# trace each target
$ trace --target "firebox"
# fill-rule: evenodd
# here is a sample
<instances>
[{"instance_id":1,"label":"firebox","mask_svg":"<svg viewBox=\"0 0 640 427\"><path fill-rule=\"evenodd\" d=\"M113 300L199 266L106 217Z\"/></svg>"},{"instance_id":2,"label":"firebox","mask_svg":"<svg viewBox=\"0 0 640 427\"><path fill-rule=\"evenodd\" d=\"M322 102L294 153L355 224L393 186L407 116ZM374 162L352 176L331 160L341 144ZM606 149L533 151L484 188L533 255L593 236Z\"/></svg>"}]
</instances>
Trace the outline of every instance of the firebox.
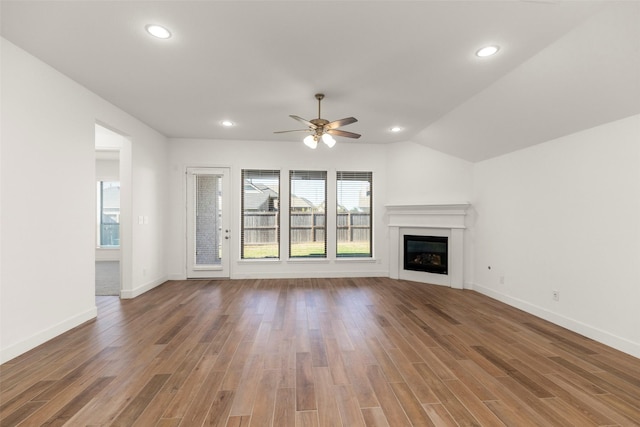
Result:
<instances>
[{"instance_id":1,"label":"firebox","mask_svg":"<svg viewBox=\"0 0 640 427\"><path fill-rule=\"evenodd\" d=\"M420 271L439 274L448 274L448 237L404 235L404 270Z\"/></svg>"}]
</instances>

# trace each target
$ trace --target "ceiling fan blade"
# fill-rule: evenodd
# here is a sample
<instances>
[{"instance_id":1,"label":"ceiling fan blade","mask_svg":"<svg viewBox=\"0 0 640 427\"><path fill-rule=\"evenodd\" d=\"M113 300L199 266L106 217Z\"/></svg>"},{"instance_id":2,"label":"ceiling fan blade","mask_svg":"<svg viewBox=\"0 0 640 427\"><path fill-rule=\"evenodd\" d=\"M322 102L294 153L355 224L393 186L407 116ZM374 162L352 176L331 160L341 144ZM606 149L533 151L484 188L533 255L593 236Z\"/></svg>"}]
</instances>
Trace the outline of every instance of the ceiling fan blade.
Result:
<instances>
[{"instance_id":1,"label":"ceiling fan blade","mask_svg":"<svg viewBox=\"0 0 640 427\"><path fill-rule=\"evenodd\" d=\"M326 125L325 126L326 129L334 129L354 123L358 121L356 118L352 117L347 117L349 118L345 118L331 122Z\"/></svg>"},{"instance_id":2,"label":"ceiling fan blade","mask_svg":"<svg viewBox=\"0 0 640 427\"><path fill-rule=\"evenodd\" d=\"M356 133L335 129L331 129L327 130L327 133L338 136L353 138L360 138L361 135Z\"/></svg>"},{"instance_id":3,"label":"ceiling fan blade","mask_svg":"<svg viewBox=\"0 0 640 427\"><path fill-rule=\"evenodd\" d=\"M310 132L313 130L311 129L300 129L296 130L292 130L278 131L274 131L274 133L280 133L297 132Z\"/></svg>"},{"instance_id":4,"label":"ceiling fan blade","mask_svg":"<svg viewBox=\"0 0 640 427\"><path fill-rule=\"evenodd\" d=\"M317 127L316 125L309 121L298 116L294 115L290 115L290 117L308 126L312 129L316 129Z\"/></svg>"}]
</instances>

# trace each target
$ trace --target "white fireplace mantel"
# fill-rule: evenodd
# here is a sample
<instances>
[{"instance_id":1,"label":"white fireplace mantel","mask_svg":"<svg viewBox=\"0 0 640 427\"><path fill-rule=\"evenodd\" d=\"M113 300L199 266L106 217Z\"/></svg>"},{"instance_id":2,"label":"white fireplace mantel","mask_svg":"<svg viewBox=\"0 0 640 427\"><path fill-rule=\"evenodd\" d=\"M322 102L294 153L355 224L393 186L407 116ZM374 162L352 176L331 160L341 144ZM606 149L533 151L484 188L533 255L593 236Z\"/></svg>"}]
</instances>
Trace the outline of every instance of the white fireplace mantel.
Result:
<instances>
[{"instance_id":1,"label":"white fireplace mantel","mask_svg":"<svg viewBox=\"0 0 640 427\"><path fill-rule=\"evenodd\" d=\"M389 229L390 253L390 278L410 280L436 284L463 289L464 253L464 245L463 240L465 225L465 217L470 203L458 203L385 205ZM447 236L449 240L449 273L445 275L404 270L403 261L403 243L405 234L430 235Z\"/></svg>"},{"instance_id":2,"label":"white fireplace mantel","mask_svg":"<svg viewBox=\"0 0 640 427\"><path fill-rule=\"evenodd\" d=\"M401 227L406 226L413 227L420 226L448 228L465 228L465 216L470 204L466 203L434 204L404 205L385 205L389 222L387 225Z\"/></svg>"}]
</instances>

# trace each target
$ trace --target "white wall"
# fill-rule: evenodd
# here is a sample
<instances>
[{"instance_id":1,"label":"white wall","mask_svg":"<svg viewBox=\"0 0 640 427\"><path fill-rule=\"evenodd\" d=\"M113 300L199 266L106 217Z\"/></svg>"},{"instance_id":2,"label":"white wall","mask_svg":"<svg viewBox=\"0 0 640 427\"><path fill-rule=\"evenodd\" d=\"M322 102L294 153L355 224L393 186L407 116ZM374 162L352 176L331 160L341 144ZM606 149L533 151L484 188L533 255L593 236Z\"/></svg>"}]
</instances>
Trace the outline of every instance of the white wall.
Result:
<instances>
[{"instance_id":1,"label":"white wall","mask_svg":"<svg viewBox=\"0 0 640 427\"><path fill-rule=\"evenodd\" d=\"M9 42L1 39L2 130L0 185L1 206L0 339L0 361L4 362L97 315L94 294L95 204L95 122L107 123L128 136L132 143L124 152L125 161L131 162L132 187L128 193L130 216L145 213L150 218L148 226L126 224L124 232L129 238L129 252L126 256L127 282L132 296L162 281L166 276L162 246L165 226L166 139L159 134ZM132 269L132 265L146 266L146 277Z\"/></svg>"},{"instance_id":2,"label":"white wall","mask_svg":"<svg viewBox=\"0 0 640 427\"><path fill-rule=\"evenodd\" d=\"M390 145L387 154L387 160L389 173L387 184L389 191L389 195L385 204L418 204L452 202L468 202L472 193L473 163L454 157L434 150L413 142L403 142Z\"/></svg>"},{"instance_id":3,"label":"white wall","mask_svg":"<svg viewBox=\"0 0 640 427\"><path fill-rule=\"evenodd\" d=\"M137 125L142 126L135 134L127 131L131 138L131 157L132 167L130 180L132 189L128 196L123 189L126 178L123 178L121 168L121 202L125 205L124 197L132 209L131 238L132 245L130 257L125 256L126 246L121 245L122 256L121 265L123 272L123 290L121 294L122 298L133 298L157 286L167 280L167 270L165 260L166 231L169 226L167 213L169 201L167 189L169 184L168 169L168 140L152 129L145 126L136 121ZM126 259L132 260L129 265L125 264ZM127 237L127 229L122 239ZM126 283L132 284L129 288Z\"/></svg>"},{"instance_id":4,"label":"white wall","mask_svg":"<svg viewBox=\"0 0 640 427\"><path fill-rule=\"evenodd\" d=\"M640 357L640 219L640 116L635 116L561 138L504 156L475 164L475 193L473 205L476 212L475 235L475 289L527 311L636 356ZM560 291L559 302L552 299L552 290Z\"/></svg>"},{"instance_id":5,"label":"white wall","mask_svg":"<svg viewBox=\"0 0 640 427\"><path fill-rule=\"evenodd\" d=\"M175 139L170 141L170 164L171 226L169 231L168 262L170 277L179 279L185 277L185 246L185 167L218 166L231 168L232 224L231 259L230 274L231 278L306 277L388 276L387 233L383 216L383 206L386 199L386 150L385 146L339 141L332 149L320 144L316 150L311 150L300 142L234 141ZM239 261L240 199L241 169L281 169L281 187L288 181L288 171L293 169L326 170L329 176L335 176L336 170L373 171L374 235L374 262L360 262L352 260L328 260L289 261L284 258L280 261ZM286 217L281 222L281 232L285 237L288 232ZM328 186L328 205L336 198Z\"/></svg>"}]
</instances>

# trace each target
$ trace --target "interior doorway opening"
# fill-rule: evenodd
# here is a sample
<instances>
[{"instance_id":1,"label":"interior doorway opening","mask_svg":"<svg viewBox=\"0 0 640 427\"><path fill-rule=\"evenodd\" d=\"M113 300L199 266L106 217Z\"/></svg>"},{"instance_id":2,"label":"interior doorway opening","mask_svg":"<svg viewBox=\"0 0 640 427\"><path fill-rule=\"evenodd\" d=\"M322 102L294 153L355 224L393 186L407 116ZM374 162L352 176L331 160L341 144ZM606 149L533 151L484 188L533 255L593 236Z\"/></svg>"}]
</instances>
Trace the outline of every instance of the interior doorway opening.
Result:
<instances>
[{"instance_id":1,"label":"interior doorway opening","mask_svg":"<svg viewBox=\"0 0 640 427\"><path fill-rule=\"evenodd\" d=\"M95 129L95 184L96 188L95 223L95 296L120 296L123 288L122 260L123 248L123 222L127 219L126 210L122 205L122 190L126 183L127 174L122 174L123 169L122 152L127 146L128 140L123 136L103 126L96 124Z\"/></svg>"}]
</instances>

